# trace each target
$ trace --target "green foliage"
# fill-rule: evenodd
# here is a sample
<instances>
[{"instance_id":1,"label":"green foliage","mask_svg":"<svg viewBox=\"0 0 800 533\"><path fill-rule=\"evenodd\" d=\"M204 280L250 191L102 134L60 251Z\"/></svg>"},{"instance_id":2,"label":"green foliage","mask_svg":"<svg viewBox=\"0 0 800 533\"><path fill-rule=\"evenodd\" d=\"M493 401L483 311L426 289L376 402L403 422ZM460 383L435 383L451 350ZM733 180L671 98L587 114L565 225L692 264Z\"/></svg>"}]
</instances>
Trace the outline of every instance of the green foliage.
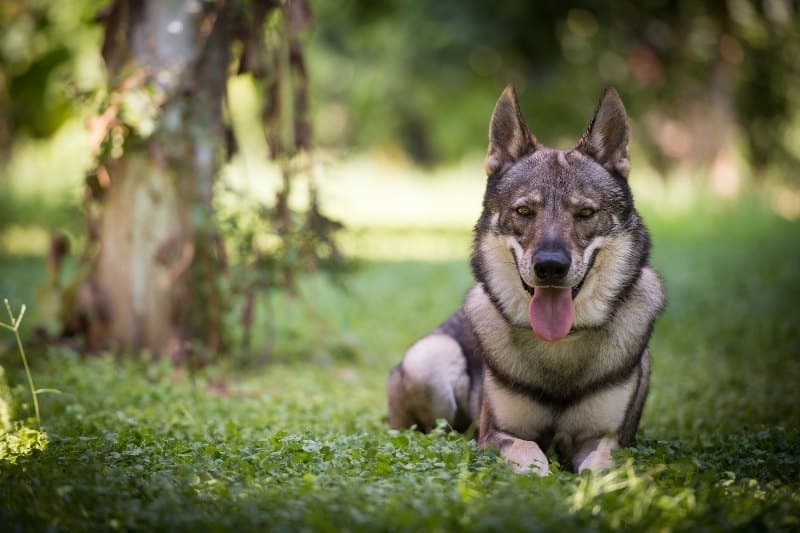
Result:
<instances>
[{"instance_id":1,"label":"green foliage","mask_svg":"<svg viewBox=\"0 0 800 533\"><path fill-rule=\"evenodd\" d=\"M534 133L547 144L573 144L589 119L591 108L605 84L617 85L636 125L635 142L641 143L653 161L664 165L678 162L709 163L721 143L738 142L737 131L748 150L750 162L757 166L794 164L800 156L796 149L798 63L800 37L797 5L783 0L771 2L734 1L710 3L687 0L540 2L517 0L496 3L474 0L356 2L321 0L315 3L317 18L309 53L312 69L312 93L319 103L315 122L322 140L334 145L402 147L419 163L454 161L470 150L484 150L489 112L505 83L515 84Z\"/></svg>"},{"instance_id":2,"label":"green foliage","mask_svg":"<svg viewBox=\"0 0 800 533\"><path fill-rule=\"evenodd\" d=\"M85 168L74 169L76 162L85 161L89 157L76 154L76 139L82 131L80 121L93 106L93 97L103 88L102 69L99 51L101 30L93 21L94 15L108 0L79 0L67 2L51 2L40 0L5 0L0 3L0 135L0 231L11 225L41 225L51 229L75 229L79 227L78 191L61 186L58 190L40 182L42 174L49 180L54 173L63 180L64 176L82 176ZM68 144L69 164L65 166L65 157L54 166L40 160L49 156L55 144ZM54 138L66 129L70 131L55 142ZM15 176L7 165L14 166ZM42 149L46 141L53 144Z\"/></svg>"},{"instance_id":3,"label":"green foliage","mask_svg":"<svg viewBox=\"0 0 800 533\"><path fill-rule=\"evenodd\" d=\"M72 393L42 398L49 444L29 454L15 453L0 465L0 522L26 529L107 529L434 530L712 530L727 529L795 531L800 523L800 399L795 391L800 378L798 325L800 321L798 224L775 219L754 202L726 207L715 205L681 215L646 213L656 244L654 262L665 278L670 304L653 337L654 372L652 388L637 446L616 454L616 468L599 475L567 473L558 467L548 479L513 474L494 451L478 451L474 443L441 427L429 435L387 429L384 384L389 369L411 342L456 308L471 280L466 258L445 262L371 262L353 275L349 293L342 293L319 274L298 285L307 304L290 306L288 295L273 293L273 304L281 310L275 326L280 336L292 332L275 350L292 349L299 355L290 362L238 371L230 366L207 367L190 378L167 362L80 357L63 348L33 361L40 382ZM314 357L334 332L354 337L355 361ZM25 382L23 371L12 372L12 383ZM24 388L16 385L14 398L24 397Z\"/></svg>"},{"instance_id":4,"label":"green foliage","mask_svg":"<svg viewBox=\"0 0 800 533\"><path fill-rule=\"evenodd\" d=\"M37 451L41 452L46 449L48 442L47 434L39 430L27 427L21 424L15 424L7 429L0 429L0 468L2 468L2 463L7 462L12 465L16 463L18 459L32 454Z\"/></svg>"},{"instance_id":5,"label":"green foliage","mask_svg":"<svg viewBox=\"0 0 800 533\"><path fill-rule=\"evenodd\" d=\"M28 427L18 421L12 421L12 415L13 397L7 383L4 367L0 366L0 469L4 461L14 464L18 458L26 456L36 451L43 451L47 445L47 435L42 431ZM16 340L27 379L36 417L36 425L40 425L38 398L39 391L35 389L25 353L19 334L19 326L25 311L24 304L16 318L13 316L7 299L5 303L11 321L11 325L0 322L0 326L13 332Z\"/></svg>"},{"instance_id":6,"label":"green foliage","mask_svg":"<svg viewBox=\"0 0 800 533\"><path fill-rule=\"evenodd\" d=\"M319 271L328 274L335 283L342 283L342 275L351 265L340 252L336 239L336 233L343 228L342 224L327 217L321 213L315 190L311 187L308 204L304 209L290 208L287 200L289 193L288 180L284 180L284 187L277 193L274 203L266 203L224 182L217 187L215 212L227 252L227 277L222 282L233 312L227 314L231 322L226 329L233 343L232 348L248 351L251 347L252 331L259 300L268 300L272 292L279 289L290 295L297 295L299 277ZM266 309L269 323L278 319L268 306Z\"/></svg>"},{"instance_id":7,"label":"green foliage","mask_svg":"<svg viewBox=\"0 0 800 533\"><path fill-rule=\"evenodd\" d=\"M81 0L73 2L50 2L38 0L6 0L0 4L0 25L3 29L0 39L0 140L8 141L3 135L22 134L43 138L52 134L79 109L81 99L88 93L102 86L98 67L91 63L99 58L96 54L100 36L99 28L93 25L92 19L97 10L105 4L105 0Z\"/></svg>"}]
</instances>

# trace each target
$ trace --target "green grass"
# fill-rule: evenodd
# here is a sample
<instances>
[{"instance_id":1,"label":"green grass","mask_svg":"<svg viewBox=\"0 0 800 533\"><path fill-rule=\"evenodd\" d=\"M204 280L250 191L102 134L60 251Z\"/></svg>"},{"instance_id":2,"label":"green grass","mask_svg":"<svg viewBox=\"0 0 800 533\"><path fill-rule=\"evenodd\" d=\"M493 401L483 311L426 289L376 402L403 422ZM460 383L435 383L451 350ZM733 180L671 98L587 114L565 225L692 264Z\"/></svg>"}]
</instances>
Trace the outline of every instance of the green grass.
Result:
<instances>
[{"instance_id":1,"label":"green grass","mask_svg":"<svg viewBox=\"0 0 800 533\"><path fill-rule=\"evenodd\" d=\"M65 392L41 397L44 434L13 431L0 439L0 522L15 529L85 530L92 529L445 530L771 529L797 531L800 521L800 225L773 217L753 202L676 215L647 213L655 241L654 262L666 280L669 303L653 337L654 382L636 446L617 455L615 469L600 475L576 475L559 470L546 479L513 474L493 451L482 451L456 433L390 432L385 421L384 378L407 345L457 308L470 281L466 257L443 260L367 261L341 292L319 277L302 285L303 303L276 294L270 304L274 317L274 337L263 327L254 338L255 349L243 367L241 357L189 376L185 370L146 358L80 357L66 349L29 349L38 386ZM2 287L17 298L31 298L40 268L30 262L7 260L0 263ZM9 371L17 427L32 413L23 373L15 364L12 348L0 339L0 361ZM465 231L448 234L453 247L468 246L469 234ZM379 233L357 242L379 242Z\"/></svg>"}]
</instances>

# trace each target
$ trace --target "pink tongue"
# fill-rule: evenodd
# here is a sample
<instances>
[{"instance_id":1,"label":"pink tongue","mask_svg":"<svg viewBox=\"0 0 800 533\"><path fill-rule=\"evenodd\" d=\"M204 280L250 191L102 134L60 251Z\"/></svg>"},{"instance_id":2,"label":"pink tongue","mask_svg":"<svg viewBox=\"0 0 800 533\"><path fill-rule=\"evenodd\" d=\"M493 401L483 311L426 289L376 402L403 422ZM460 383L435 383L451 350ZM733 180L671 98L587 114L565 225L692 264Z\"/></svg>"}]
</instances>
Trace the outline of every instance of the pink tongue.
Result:
<instances>
[{"instance_id":1,"label":"pink tongue","mask_svg":"<svg viewBox=\"0 0 800 533\"><path fill-rule=\"evenodd\" d=\"M530 323L533 331L540 339L551 342L565 338L572 326L574 318L574 307L570 288L536 287L529 307Z\"/></svg>"}]
</instances>

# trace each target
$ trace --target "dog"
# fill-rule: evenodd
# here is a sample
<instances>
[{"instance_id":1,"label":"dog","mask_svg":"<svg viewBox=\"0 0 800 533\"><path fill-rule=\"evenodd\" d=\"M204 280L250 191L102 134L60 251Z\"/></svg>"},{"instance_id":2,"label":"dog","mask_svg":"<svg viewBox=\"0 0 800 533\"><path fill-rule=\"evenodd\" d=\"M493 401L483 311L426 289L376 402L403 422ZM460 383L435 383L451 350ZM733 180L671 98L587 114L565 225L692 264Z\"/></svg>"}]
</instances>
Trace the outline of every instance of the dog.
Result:
<instances>
[{"instance_id":1,"label":"dog","mask_svg":"<svg viewBox=\"0 0 800 533\"><path fill-rule=\"evenodd\" d=\"M514 88L509 85L498 99L491 117L486 165L487 182L481 215L475 227L471 264L476 283L468 292L461 309L410 347L388 378L389 424L394 428L432 429L441 418L458 432L476 428L479 447L495 446L514 471L548 475L551 469L545 452L553 445L560 460L574 471L601 470L612 465L611 451L633 443L648 392L651 365L648 344L656 320L665 306L662 280L649 263L650 237L635 208L629 183L629 126L624 105L613 86L605 89L588 127L573 149L561 150L544 147L525 125Z\"/></svg>"}]
</instances>

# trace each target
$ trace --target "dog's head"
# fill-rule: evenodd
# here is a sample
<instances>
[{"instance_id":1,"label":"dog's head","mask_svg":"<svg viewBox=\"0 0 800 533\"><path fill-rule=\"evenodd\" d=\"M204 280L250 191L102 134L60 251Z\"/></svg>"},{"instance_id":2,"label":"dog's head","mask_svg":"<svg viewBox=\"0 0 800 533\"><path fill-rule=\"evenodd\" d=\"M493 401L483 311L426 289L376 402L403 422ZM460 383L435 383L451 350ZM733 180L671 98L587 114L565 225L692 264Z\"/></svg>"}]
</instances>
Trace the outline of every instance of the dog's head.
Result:
<instances>
[{"instance_id":1,"label":"dog's head","mask_svg":"<svg viewBox=\"0 0 800 533\"><path fill-rule=\"evenodd\" d=\"M574 328L598 326L610 317L615 298L634 281L646 259L648 239L635 211L627 179L630 167L628 148L629 129L625 109L615 89L609 87L603 94L588 128L575 147L568 150L557 150L542 146L526 126L513 88L509 85L498 100L491 119L486 170L488 179L482 215L477 225L473 262L475 275L510 322L520 325L530 324L537 336L548 342L565 338Z\"/></svg>"}]
</instances>

